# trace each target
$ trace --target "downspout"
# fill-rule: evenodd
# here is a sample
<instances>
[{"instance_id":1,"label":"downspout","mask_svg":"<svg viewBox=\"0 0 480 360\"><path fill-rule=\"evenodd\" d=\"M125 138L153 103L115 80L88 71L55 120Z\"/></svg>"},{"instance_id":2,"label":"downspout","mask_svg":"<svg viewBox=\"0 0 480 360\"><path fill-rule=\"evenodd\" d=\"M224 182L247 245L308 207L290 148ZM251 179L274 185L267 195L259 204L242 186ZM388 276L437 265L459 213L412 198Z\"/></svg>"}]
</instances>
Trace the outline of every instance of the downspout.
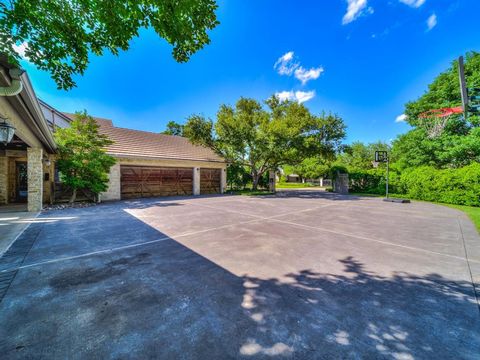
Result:
<instances>
[{"instance_id":1,"label":"downspout","mask_svg":"<svg viewBox=\"0 0 480 360\"><path fill-rule=\"evenodd\" d=\"M14 68L9 70L9 74L12 79L10 86L6 87L0 87L0 96L14 96L19 94L23 89L23 84L21 80L20 81L20 77L25 71L22 69Z\"/></svg>"}]
</instances>

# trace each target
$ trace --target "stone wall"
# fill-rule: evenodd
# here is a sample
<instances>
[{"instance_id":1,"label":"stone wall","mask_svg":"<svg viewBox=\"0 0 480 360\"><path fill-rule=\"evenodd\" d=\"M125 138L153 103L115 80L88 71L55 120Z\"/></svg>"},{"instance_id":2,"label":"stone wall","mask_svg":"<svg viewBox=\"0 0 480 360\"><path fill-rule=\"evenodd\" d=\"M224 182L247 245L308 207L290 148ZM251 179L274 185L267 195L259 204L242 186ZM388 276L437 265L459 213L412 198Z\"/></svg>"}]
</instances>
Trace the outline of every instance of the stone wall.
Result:
<instances>
[{"instance_id":1,"label":"stone wall","mask_svg":"<svg viewBox=\"0 0 480 360\"><path fill-rule=\"evenodd\" d=\"M121 198L120 177L120 164L118 161L110 168L108 188L106 192L101 193L100 196L101 201L118 200Z\"/></svg>"},{"instance_id":2,"label":"stone wall","mask_svg":"<svg viewBox=\"0 0 480 360\"><path fill-rule=\"evenodd\" d=\"M121 180L120 165L127 165L169 167L179 167L196 169L199 168L217 168L222 169L222 173L221 192L223 193L226 188L226 163L209 162L182 160L142 159L144 158L117 158L117 163L110 169L109 180L109 186L107 191L101 194L101 201L118 200L121 198ZM193 193L196 195L200 194L200 175L198 171L194 171L194 184ZM199 179L195 179L197 175Z\"/></svg>"},{"instance_id":3,"label":"stone wall","mask_svg":"<svg viewBox=\"0 0 480 360\"><path fill-rule=\"evenodd\" d=\"M28 148L27 153L28 185L28 211L39 211L42 209L43 191L43 150L40 148Z\"/></svg>"},{"instance_id":4,"label":"stone wall","mask_svg":"<svg viewBox=\"0 0 480 360\"><path fill-rule=\"evenodd\" d=\"M0 204L7 204L8 202L8 158L5 156L0 156Z\"/></svg>"}]
</instances>

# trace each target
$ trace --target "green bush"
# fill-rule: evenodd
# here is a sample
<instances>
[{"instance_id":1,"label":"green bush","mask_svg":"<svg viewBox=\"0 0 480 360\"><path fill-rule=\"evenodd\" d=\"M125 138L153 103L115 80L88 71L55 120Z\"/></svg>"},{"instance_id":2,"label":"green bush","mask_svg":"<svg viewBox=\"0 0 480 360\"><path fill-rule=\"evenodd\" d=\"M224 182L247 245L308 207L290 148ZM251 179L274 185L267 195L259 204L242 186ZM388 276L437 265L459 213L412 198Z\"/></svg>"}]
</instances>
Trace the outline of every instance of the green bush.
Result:
<instances>
[{"instance_id":1,"label":"green bush","mask_svg":"<svg viewBox=\"0 0 480 360\"><path fill-rule=\"evenodd\" d=\"M459 169L436 169L428 166L411 169L408 169L402 173L400 184L400 192L404 193L409 197L420 200L439 202L459 205L480 206L480 164L474 163Z\"/></svg>"},{"instance_id":2,"label":"green bush","mask_svg":"<svg viewBox=\"0 0 480 360\"><path fill-rule=\"evenodd\" d=\"M350 191L355 192L374 194L384 195L386 191L386 169L371 169L373 170L355 171L349 172L349 187ZM399 177L395 171L390 171L389 178L389 192L391 193L399 191L398 187Z\"/></svg>"}]
</instances>

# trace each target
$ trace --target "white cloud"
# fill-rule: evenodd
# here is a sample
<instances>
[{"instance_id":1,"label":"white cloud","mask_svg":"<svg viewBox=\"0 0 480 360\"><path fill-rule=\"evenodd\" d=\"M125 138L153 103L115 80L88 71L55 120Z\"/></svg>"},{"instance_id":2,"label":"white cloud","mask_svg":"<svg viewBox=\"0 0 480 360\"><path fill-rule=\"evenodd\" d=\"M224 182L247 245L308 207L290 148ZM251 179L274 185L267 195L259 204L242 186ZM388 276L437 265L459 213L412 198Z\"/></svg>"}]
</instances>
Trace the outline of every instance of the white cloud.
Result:
<instances>
[{"instance_id":1,"label":"white cloud","mask_svg":"<svg viewBox=\"0 0 480 360\"><path fill-rule=\"evenodd\" d=\"M281 100L282 101L288 100L293 101L297 101L298 103L302 103L310 100L315 97L315 91L281 91L283 92L278 92L275 94L277 98Z\"/></svg>"},{"instance_id":2,"label":"white cloud","mask_svg":"<svg viewBox=\"0 0 480 360\"><path fill-rule=\"evenodd\" d=\"M372 14L373 10L372 8L367 8L367 0L347 0L347 11L343 18L342 22L343 26L355 20L360 16L366 11Z\"/></svg>"},{"instance_id":3,"label":"white cloud","mask_svg":"<svg viewBox=\"0 0 480 360\"><path fill-rule=\"evenodd\" d=\"M282 56L276 61L274 65L274 69L281 75L291 75L294 71L297 67L298 69L299 64L294 61L294 53L293 51L289 51Z\"/></svg>"},{"instance_id":4,"label":"white cloud","mask_svg":"<svg viewBox=\"0 0 480 360\"><path fill-rule=\"evenodd\" d=\"M427 20L427 25L428 31L432 30L437 24L437 18L436 14L432 14Z\"/></svg>"},{"instance_id":5,"label":"white cloud","mask_svg":"<svg viewBox=\"0 0 480 360\"><path fill-rule=\"evenodd\" d=\"M398 0L402 3L414 8L418 8L422 6L425 2L427 0Z\"/></svg>"},{"instance_id":6,"label":"white cloud","mask_svg":"<svg viewBox=\"0 0 480 360\"><path fill-rule=\"evenodd\" d=\"M308 81L318 79L320 75L324 72L324 68L320 66L306 69L295 59L295 55L293 51L289 51L283 55L276 61L274 65L274 69L281 75L291 76L293 73L294 77L300 81L304 86Z\"/></svg>"},{"instance_id":7,"label":"white cloud","mask_svg":"<svg viewBox=\"0 0 480 360\"><path fill-rule=\"evenodd\" d=\"M407 115L406 114L402 114L398 116L397 116L395 121L396 123L405 122L407 118Z\"/></svg>"},{"instance_id":8,"label":"white cloud","mask_svg":"<svg viewBox=\"0 0 480 360\"><path fill-rule=\"evenodd\" d=\"M307 70L301 66L295 70L294 74L295 78L296 78L301 81L302 85L305 85L308 81L318 79L321 74L324 70L323 67L311 68Z\"/></svg>"},{"instance_id":9,"label":"white cloud","mask_svg":"<svg viewBox=\"0 0 480 360\"><path fill-rule=\"evenodd\" d=\"M301 91L296 91L295 93L295 97L298 102L301 103L311 100L315 95L315 91L314 90L312 91L305 91L307 92Z\"/></svg>"},{"instance_id":10,"label":"white cloud","mask_svg":"<svg viewBox=\"0 0 480 360\"><path fill-rule=\"evenodd\" d=\"M288 100L292 100L296 97L295 96L293 91L284 91L280 92L277 92L275 95L278 99L282 101Z\"/></svg>"},{"instance_id":11,"label":"white cloud","mask_svg":"<svg viewBox=\"0 0 480 360\"><path fill-rule=\"evenodd\" d=\"M28 43L26 42L24 42L19 45L14 44L12 49L24 59L28 60L28 58L26 55L26 51L28 48Z\"/></svg>"}]
</instances>

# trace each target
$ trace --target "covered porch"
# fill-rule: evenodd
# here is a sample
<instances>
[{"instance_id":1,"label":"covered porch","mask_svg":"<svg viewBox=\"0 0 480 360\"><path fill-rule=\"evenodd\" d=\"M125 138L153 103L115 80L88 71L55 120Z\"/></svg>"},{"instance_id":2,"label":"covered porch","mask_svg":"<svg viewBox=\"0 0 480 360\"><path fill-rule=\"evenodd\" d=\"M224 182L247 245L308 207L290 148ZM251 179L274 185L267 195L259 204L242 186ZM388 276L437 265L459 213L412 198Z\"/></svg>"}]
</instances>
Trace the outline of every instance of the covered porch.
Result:
<instances>
[{"instance_id":1,"label":"covered porch","mask_svg":"<svg viewBox=\"0 0 480 360\"><path fill-rule=\"evenodd\" d=\"M43 115L27 74L20 71L13 72L15 68L0 58L0 110L0 207L16 205L11 209L19 209L24 205L26 210L32 212L41 211L44 202L51 202L51 190L54 173L54 163L55 145L52 134Z\"/></svg>"}]
</instances>

